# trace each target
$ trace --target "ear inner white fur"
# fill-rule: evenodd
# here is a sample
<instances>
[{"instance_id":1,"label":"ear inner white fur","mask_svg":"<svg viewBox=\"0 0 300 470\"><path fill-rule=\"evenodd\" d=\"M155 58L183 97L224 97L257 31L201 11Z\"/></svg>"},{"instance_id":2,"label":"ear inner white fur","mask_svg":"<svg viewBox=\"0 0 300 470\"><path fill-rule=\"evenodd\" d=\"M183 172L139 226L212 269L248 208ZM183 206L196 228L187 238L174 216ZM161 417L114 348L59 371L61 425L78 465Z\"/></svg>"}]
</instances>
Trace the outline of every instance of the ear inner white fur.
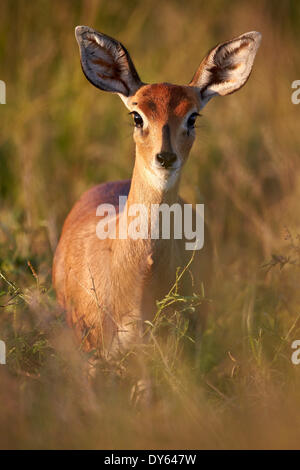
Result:
<instances>
[{"instance_id":1,"label":"ear inner white fur","mask_svg":"<svg viewBox=\"0 0 300 470\"><path fill-rule=\"evenodd\" d=\"M87 79L95 86L102 90L121 94L126 97L133 95L142 84L128 52L124 46L119 42L86 26L77 26L75 30L75 36L79 45L82 69Z\"/></svg>"},{"instance_id":2,"label":"ear inner white fur","mask_svg":"<svg viewBox=\"0 0 300 470\"><path fill-rule=\"evenodd\" d=\"M198 69L189 85L197 88L200 93L203 107L214 95L226 95L235 92L245 84L250 75L256 53L259 47L261 40L261 33L253 31L244 34L232 40L217 46L209 52L205 59L201 63Z\"/></svg>"}]
</instances>

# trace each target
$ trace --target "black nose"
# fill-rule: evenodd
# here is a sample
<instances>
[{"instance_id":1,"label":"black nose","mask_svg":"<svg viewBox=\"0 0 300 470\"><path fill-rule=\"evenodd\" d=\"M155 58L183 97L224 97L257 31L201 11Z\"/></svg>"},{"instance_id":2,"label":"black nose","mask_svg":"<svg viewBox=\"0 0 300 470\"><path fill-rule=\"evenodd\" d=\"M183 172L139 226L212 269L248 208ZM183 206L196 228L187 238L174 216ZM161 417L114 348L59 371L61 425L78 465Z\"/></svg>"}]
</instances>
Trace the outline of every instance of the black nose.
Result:
<instances>
[{"instance_id":1,"label":"black nose","mask_svg":"<svg viewBox=\"0 0 300 470\"><path fill-rule=\"evenodd\" d=\"M161 167L165 168L169 168L175 162L177 158L176 154L175 154L171 152L162 152L158 154L157 153L156 158L157 162L159 163Z\"/></svg>"}]
</instances>

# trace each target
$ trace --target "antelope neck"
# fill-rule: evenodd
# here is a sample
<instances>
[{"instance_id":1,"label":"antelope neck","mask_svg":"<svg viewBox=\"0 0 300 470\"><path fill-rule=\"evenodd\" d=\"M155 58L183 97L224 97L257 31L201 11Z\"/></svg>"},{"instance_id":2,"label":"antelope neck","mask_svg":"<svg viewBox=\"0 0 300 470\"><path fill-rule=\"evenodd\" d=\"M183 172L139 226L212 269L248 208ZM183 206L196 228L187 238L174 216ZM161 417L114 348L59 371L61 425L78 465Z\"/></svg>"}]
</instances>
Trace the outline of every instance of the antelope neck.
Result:
<instances>
[{"instance_id":1,"label":"antelope neck","mask_svg":"<svg viewBox=\"0 0 300 470\"><path fill-rule=\"evenodd\" d=\"M133 204L145 204L148 208L153 204L160 204L165 203L171 205L179 201L178 200L179 176L175 175L175 170L167 174L165 169L159 170L157 175L151 170L145 167L138 157L137 157L133 172L128 200L128 208ZM175 180L173 184L169 184L169 181Z\"/></svg>"},{"instance_id":2,"label":"antelope neck","mask_svg":"<svg viewBox=\"0 0 300 470\"><path fill-rule=\"evenodd\" d=\"M147 209L147 221L149 231L151 226L151 204L166 204L171 205L179 202L178 191L179 177L170 189L165 191L156 189L150 184L148 179L144 173L144 169L140 165L136 163L133 172L127 203L117 222L118 228L123 222L122 218L127 218L127 226L134 217L128 216L128 210L134 204L143 204ZM142 268L143 273L149 269L152 269L152 264L156 265L156 262L160 257L162 253L166 256L172 252L173 246L173 240L153 239L149 238L135 240L129 237L119 240L111 240L116 243L113 249L116 261L121 262L128 263L129 272L131 265L135 271L138 265Z\"/></svg>"}]
</instances>

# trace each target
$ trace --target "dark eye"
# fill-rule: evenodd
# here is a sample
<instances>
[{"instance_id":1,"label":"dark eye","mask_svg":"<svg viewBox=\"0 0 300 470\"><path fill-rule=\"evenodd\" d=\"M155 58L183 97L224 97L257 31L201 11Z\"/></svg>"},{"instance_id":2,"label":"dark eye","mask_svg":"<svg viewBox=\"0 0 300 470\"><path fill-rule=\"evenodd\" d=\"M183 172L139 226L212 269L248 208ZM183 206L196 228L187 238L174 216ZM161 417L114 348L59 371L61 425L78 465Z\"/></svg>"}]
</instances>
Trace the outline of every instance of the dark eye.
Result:
<instances>
[{"instance_id":1,"label":"dark eye","mask_svg":"<svg viewBox=\"0 0 300 470\"><path fill-rule=\"evenodd\" d=\"M143 120L141 116L135 111L132 111L134 112L129 113L133 115L134 123L135 127L140 128L144 127L143 126Z\"/></svg>"},{"instance_id":2,"label":"dark eye","mask_svg":"<svg viewBox=\"0 0 300 470\"><path fill-rule=\"evenodd\" d=\"M196 113L192 113L189 117L187 121L187 126L189 129L193 129L195 125L196 120L199 115L199 114L195 112Z\"/></svg>"}]
</instances>

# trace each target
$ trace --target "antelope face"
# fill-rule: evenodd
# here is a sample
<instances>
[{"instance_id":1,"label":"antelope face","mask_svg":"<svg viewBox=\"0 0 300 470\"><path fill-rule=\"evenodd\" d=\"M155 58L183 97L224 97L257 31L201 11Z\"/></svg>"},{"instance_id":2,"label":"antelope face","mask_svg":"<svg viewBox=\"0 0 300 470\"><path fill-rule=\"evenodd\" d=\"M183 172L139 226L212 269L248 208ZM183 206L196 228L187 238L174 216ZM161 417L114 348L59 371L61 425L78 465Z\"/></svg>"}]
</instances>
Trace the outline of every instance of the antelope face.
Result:
<instances>
[{"instance_id":1,"label":"antelope face","mask_svg":"<svg viewBox=\"0 0 300 470\"><path fill-rule=\"evenodd\" d=\"M130 110L134 120L134 139L136 144L137 156L142 159L144 167L159 178L165 180L171 175L178 174L187 158L195 138L195 124L200 108L200 100L195 90L188 86L180 86L163 83L142 86L133 97L127 100L127 106Z\"/></svg>"},{"instance_id":2,"label":"antelope face","mask_svg":"<svg viewBox=\"0 0 300 470\"><path fill-rule=\"evenodd\" d=\"M143 169L150 181L159 188L168 189L177 181L181 169L187 158L195 137L194 125L199 111L213 96L233 93L244 85L249 77L261 38L260 33L253 31L216 46L202 61L188 86L178 86L165 83L149 85L142 82L125 47L116 40L85 26L78 26L75 31L80 50L82 69L88 80L100 89L118 94L132 114L135 126L134 137L136 144L136 165Z\"/></svg>"}]
</instances>

